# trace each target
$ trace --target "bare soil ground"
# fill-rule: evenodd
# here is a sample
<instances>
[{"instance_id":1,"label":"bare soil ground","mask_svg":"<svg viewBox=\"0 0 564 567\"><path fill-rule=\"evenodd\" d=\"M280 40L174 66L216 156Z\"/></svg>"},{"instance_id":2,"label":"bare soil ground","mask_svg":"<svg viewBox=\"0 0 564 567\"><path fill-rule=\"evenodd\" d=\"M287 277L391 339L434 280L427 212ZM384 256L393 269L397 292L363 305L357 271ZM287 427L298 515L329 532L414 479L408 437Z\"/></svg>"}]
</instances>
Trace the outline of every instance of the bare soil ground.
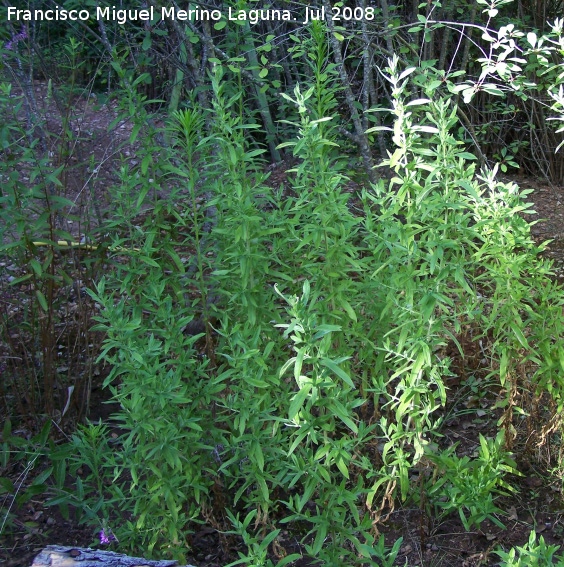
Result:
<instances>
[{"instance_id":1,"label":"bare soil ground","mask_svg":"<svg viewBox=\"0 0 564 567\"><path fill-rule=\"evenodd\" d=\"M398 503L381 529L389 546L399 537L404 538L397 565L436 567L457 567L494 566L499 562L493 552L498 546L508 547L525 544L532 528L550 543L561 544L564 534L564 506L561 481L544 473L547 463L556 464L555 455L520 454L521 447L515 447L515 456L524 477L511 479L517 491L498 500L497 504L507 514L502 520L507 528L502 529L487 520L476 530L466 533L458 516L452 515L440 521L434 520L428 510L404 506ZM70 126L80 132L78 144L68 164L68 196L86 208L95 200L105 208L107 204L105 187L114 180L117 163L135 165L135 148L119 147L128 137L131 128L125 121L111 134L107 127L116 117L115 109L97 106L93 98L76 100ZM97 533L90 528L63 517L55 507L46 507L44 498L37 496L16 510L13 526L0 537L0 564L10 567L28 567L37 553L48 543L80 547L101 545ZM459 454L476 455L479 434L495 438L499 410L491 410L496 401L494 389L485 397L478 397L468 378L480 366L482 355L477 344L469 338L465 350L471 354L462 361L454 348L452 354L456 375L448 384L450 391L442 442L447 446L459 442ZM515 178L522 188L533 188L530 200L534 203L539 221L533 230L536 239L553 241L546 253L557 262L557 277L564 278L564 216L564 187L554 187L535 179ZM193 554L188 563L200 567L221 567L236 559L242 542L221 534L207 525L192 536ZM108 393L100 388L104 371L94 374L91 390L89 420L106 419L116 409L107 403ZM38 84L34 86L39 108L48 116L48 129L54 133L60 131L60 115L46 95L46 85ZM289 553L299 550L301 545L294 536L284 530L279 543ZM285 182L284 167L272 170L273 184ZM13 272L5 264L0 270L0 279L10 278ZM66 229L79 238L80 228L71 223ZM22 436L30 436L30 426L24 424L19 431ZM1 367L2 353L0 348L0 373L7 368ZM297 567L308 565L305 561L295 563ZM0 534L4 519L0 516Z\"/></svg>"}]
</instances>

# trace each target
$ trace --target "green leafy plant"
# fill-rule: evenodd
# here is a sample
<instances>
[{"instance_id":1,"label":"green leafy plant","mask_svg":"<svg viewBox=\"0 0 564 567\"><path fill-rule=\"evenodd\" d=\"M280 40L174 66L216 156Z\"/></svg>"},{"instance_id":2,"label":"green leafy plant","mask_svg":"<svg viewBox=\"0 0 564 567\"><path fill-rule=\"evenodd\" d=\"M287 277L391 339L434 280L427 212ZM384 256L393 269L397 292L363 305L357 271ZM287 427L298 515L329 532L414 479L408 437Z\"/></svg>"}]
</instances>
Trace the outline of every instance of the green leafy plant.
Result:
<instances>
[{"instance_id":1,"label":"green leafy plant","mask_svg":"<svg viewBox=\"0 0 564 567\"><path fill-rule=\"evenodd\" d=\"M111 511L122 508L127 497L120 491L118 481L123 470L120 466L120 455L113 452L112 444L115 440L108 425L101 423L96 424L92 423L79 427L69 442L57 447L53 447L49 455L52 462L55 484L48 490L51 494L48 504L59 508L65 518L69 518L71 507L75 512L76 522L84 522L98 529L110 533L118 515ZM74 479L72 486L68 486L67 473Z\"/></svg>"},{"instance_id":2,"label":"green leafy plant","mask_svg":"<svg viewBox=\"0 0 564 567\"><path fill-rule=\"evenodd\" d=\"M286 101L296 106L299 121L288 121L298 136L283 143L297 160L289 174L291 189L285 196L268 186L260 162L261 151L247 135L256 125L243 123L238 92L229 97L225 73L218 66L212 78L214 112L206 116L198 106L177 112L164 133L172 146L155 154L151 145L161 132L147 133L148 145L140 144L138 169L123 174L115 192L121 202L107 226L112 237L113 270L90 292L100 309L97 328L106 335L101 357L112 367L106 383L121 408L116 417L122 431L112 454L85 477L84 501L103 527L116 535L121 545L184 558L189 551L189 534L204 520L220 531L238 534L246 547L236 564L271 565L279 547L280 525L299 532L306 556L330 565L394 563L400 550L398 541L389 551L373 529L395 506L396 498L413 499L412 473L425 459L435 462L438 483L420 488L418 498L433 505L442 519L457 509L467 530L488 518L498 522L494 497L510 487L504 476L516 470L506 448L514 434L511 418L517 408L514 390L524 383L530 392L550 391L556 404L562 403L560 389L554 377L559 368L558 286L550 281L550 265L538 258L539 249L531 239L522 192L513 184L498 183L495 170L477 172L474 157L454 135L459 125L456 106L426 89L424 98L411 94L409 78L416 69L401 70L399 60L390 60L394 148L385 164L392 172L391 181L364 190L353 206L329 117L312 118L309 108L318 102L315 88L296 87ZM481 438L478 458L472 459L436 449L447 398L445 379L451 372L446 350L451 343L464 355L459 336L470 327L485 343L491 355L488 381L503 407L502 432L494 441ZM105 452L102 432L90 430L72 466ZM144 131L143 101L132 92L126 106L136 121L134 137ZM113 485L100 504L98 481L109 483ZM191 324L202 314L205 324L193 334ZM210 136L200 136L207 117ZM153 186L165 174L167 185Z\"/></svg>"},{"instance_id":3,"label":"green leafy plant","mask_svg":"<svg viewBox=\"0 0 564 567\"><path fill-rule=\"evenodd\" d=\"M501 559L500 567L549 567L554 565L561 567L564 565L564 556L554 556L560 548L559 546L546 544L542 535L538 540L535 531L531 531L528 542L523 546L518 546L507 552L500 550L495 552Z\"/></svg>"},{"instance_id":4,"label":"green leafy plant","mask_svg":"<svg viewBox=\"0 0 564 567\"><path fill-rule=\"evenodd\" d=\"M429 501L440 510L439 517L454 511L458 512L465 529L469 531L474 526L479 527L484 520L488 519L503 529L503 523L494 515L503 512L494 505L494 497L514 490L504 479L506 474L516 474L516 465L504 448L504 436L502 430L495 439L487 439L480 435L480 446L477 458L473 459L467 456L460 458L455 454L455 446L439 454L429 456L438 468L425 492Z\"/></svg>"},{"instance_id":5,"label":"green leafy plant","mask_svg":"<svg viewBox=\"0 0 564 567\"><path fill-rule=\"evenodd\" d=\"M216 176L211 206L217 207L217 220L213 232L216 243L216 262L221 268L214 271L217 288L225 291L227 298L223 312L233 312L232 319L237 322L244 316L252 326L271 317L271 303L266 283L272 264L267 249L268 241L281 229L268 226L260 207L267 204L269 189L262 184L266 176L258 170L259 157L264 153L262 149L248 149L244 133L258 128L257 124L243 124L232 108L241 94L226 99L224 91L223 73L221 67L217 67L211 82L215 93L214 104L214 124L213 141L217 144L214 161L208 174Z\"/></svg>"},{"instance_id":6,"label":"green leafy plant","mask_svg":"<svg viewBox=\"0 0 564 567\"><path fill-rule=\"evenodd\" d=\"M107 429L91 426L73 439L74 455L61 453L59 460L76 470L82 466L89 471L74 492L83 503L77 504L68 493L57 495L51 503L82 507L84 520L101 527L131 549L143 546L150 553L165 543L175 557L184 557L191 525L207 502L208 491L213 484L215 439L206 435L213 420L212 396L222 389L221 380L208 373L209 360L198 355L196 344L202 334L185 332L193 320L198 306L206 305L195 292L195 306L185 285L186 271L182 260L201 234L202 217L198 211L195 191L197 176L193 175L185 193L182 183L200 164L190 155L195 148L194 133L201 123L196 115L182 114L166 133L178 136L173 151L190 151L185 170L174 169L170 153L154 154L154 140L148 131L139 149L139 166L133 175L123 169L122 182L116 189L118 206L104 227L114 239L110 248L114 270L99 281L91 295L100 310L98 330L104 332L105 339L101 356L113 366L105 382L122 408L118 418L123 435L114 442L119 451L108 450ZM130 88L125 110L134 116L132 141L138 136L147 117L145 101L136 94L136 85L123 78ZM159 198L154 181L168 171L169 191ZM201 254L194 269L200 282L205 269ZM187 204L185 210L174 205L177 199ZM198 231L191 233L192 221L199 223Z\"/></svg>"},{"instance_id":7,"label":"green leafy plant","mask_svg":"<svg viewBox=\"0 0 564 567\"><path fill-rule=\"evenodd\" d=\"M398 485L404 498L409 485L408 472L424 452L429 436L440 424L440 419L432 423L431 416L445 401L442 379L448 372L448 361L440 355L445 341L450 339L461 349L456 337L464 325L478 325L480 338L490 337L498 366L492 369L506 390L506 411L502 419L506 433L505 443L513 440L512 417L515 408L514 392L522 372L511 365L536 365L532 385L534 392L550 391L556 403L560 398L559 389L554 387L558 347L532 322L541 319L559 336L561 329L556 317L561 301L549 276L552 265L538 256L540 250L530 236L530 223L522 216L530 210L523 200L525 194L515 184L504 184L495 179L497 168L475 176L475 168L467 162L473 158L449 132L457 122L456 110L443 100L417 99L406 102L407 77L415 70L395 71L393 60L391 67L396 123L392 136L397 147L388 161L395 174L391 182L395 189L387 192L377 188L376 197L365 195L383 210L381 242L373 242L385 260L378 273L389 293L384 313L391 314L383 348L397 361L389 371L396 394L392 400L381 382L374 382L378 399L389 399L388 409L401 408L394 419L390 411L381 418L382 429L387 432L383 453L387 474L375 483L375 488Z\"/></svg>"},{"instance_id":8,"label":"green leafy plant","mask_svg":"<svg viewBox=\"0 0 564 567\"><path fill-rule=\"evenodd\" d=\"M310 535L315 536L313 543L305 545L308 553L323 560L345 565L352 556L352 550L346 550L346 542L351 542L357 551L369 559L373 537L370 533L371 522L367 513L357 510L358 503L365 493L361 470L372 469L366 457L353 461L353 457L363 444L371 441L373 428L359 423L354 410L365 402L354 395L354 383L344 367L348 357L335 358L328 353L341 327L317 322L317 299L310 296L310 286L306 279L301 297L285 298L289 305L288 313L292 318L290 323L281 325L286 330L284 335L293 341L296 354L281 369L281 374L291 369L299 390L292 396L288 411L288 424L293 432L287 441L290 445L287 454L291 464L287 473L287 481L292 486L298 483L304 488L285 503L291 514L282 522L303 521L311 525ZM311 500L315 508L306 507Z\"/></svg>"},{"instance_id":9,"label":"green leafy plant","mask_svg":"<svg viewBox=\"0 0 564 567\"><path fill-rule=\"evenodd\" d=\"M232 567L243 564L249 567L281 567L301 558L300 554L292 554L285 557L275 564L268 557L268 546L275 540L281 529L274 530L267 535L259 538L248 533L248 528L251 522L255 518L257 510L253 510L247 515L243 521L228 511L228 515L234 527L233 533L241 535L245 545L249 550L247 554L239 552L240 559L231 563L225 567Z\"/></svg>"}]
</instances>

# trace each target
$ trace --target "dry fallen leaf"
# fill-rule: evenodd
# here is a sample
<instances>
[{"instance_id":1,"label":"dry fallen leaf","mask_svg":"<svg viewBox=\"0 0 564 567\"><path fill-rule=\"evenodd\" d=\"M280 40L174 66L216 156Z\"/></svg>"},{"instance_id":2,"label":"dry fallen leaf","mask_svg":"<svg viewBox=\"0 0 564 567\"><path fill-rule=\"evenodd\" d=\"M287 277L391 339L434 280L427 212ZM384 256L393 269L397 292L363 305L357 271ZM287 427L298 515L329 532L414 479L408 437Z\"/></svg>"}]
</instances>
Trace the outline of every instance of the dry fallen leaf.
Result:
<instances>
[{"instance_id":1,"label":"dry fallen leaf","mask_svg":"<svg viewBox=\"0 0 564 567\"><path fill-rule=\"evenodd\" d=\"M510 520L518 521L518 515L515 506L511 506L507 511L509 521Z\"/></svg>"}]
</instances>

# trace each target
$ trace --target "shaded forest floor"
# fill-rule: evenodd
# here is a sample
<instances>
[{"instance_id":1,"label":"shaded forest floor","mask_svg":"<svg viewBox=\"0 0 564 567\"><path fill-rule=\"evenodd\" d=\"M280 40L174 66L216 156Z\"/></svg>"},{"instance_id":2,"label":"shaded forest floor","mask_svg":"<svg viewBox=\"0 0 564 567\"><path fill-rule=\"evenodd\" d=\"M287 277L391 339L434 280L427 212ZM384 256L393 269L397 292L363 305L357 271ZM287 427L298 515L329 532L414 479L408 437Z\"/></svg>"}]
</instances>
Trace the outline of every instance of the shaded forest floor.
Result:
<instances>
[{"instance_id":1,"label":"shaded forest floor","mask_svg":"<svg viewBox=\"0 0 564 567\"><path fill-rule=\"evenodd\" d=\"M520 447L514 447L515 457L523 477L508 479L518 491L498 500L497 505L507 514L502 520L507 529L502 529L485 520L479 529L466 533L459 518L452 515L440 521L434 520L432 511L398 505L381 527L389 546L400 536L404 539L396 565L439 567L472 567L482 565L495 566L498 562L493 551L500 546L506 549L526 542L532 529L543 535L547 543L561 544L564 534L564 506L561 479L546 476L551 463L556 468L558 455L539 455L530 450L523 454ZM476 380L483 358L479 345L467 336L468 346L464 351L473 354L462 360L454 346L449 354L452 358L455 376L448 381L449 403L445 409L441 445L446 447L459 442L458 455L474 456L477 451L479 434L489 437L496 437L498 413L492 409L497 400L495 388L482 388ZM0 539L0 564L10 567L28 567L37 553L48 543L80 547L99 545L98 533L90 527L78 525L73 519L65 520L55 507L46 507L42 497L35 497L16 511L13 524ZM82 157L91 156L94 163L100 164L93 181L90 198L105 203L104 188L113 181L112 169L117 165L117 144L127 139L129 129L126 123L118 127L117 134L108 135L108 126L115 117L110 111L102 111L86 101L79 102L76 127L85 134L79 148ZM535 204L536 218L543 219L532 228L537 241L553 240L546 253L557 262L556 276L564 282L564 187L552 187L540 180L512 177L523 189L535 189L528 199ZM241 543L237 538L219 533L207 525L192 536L193 555L188 562L199 567L221 567L236 559ZM98 374L92 386L89 419L93 421L106 420L118 408L107 403L108 392L100 388L104 372ZM85 187L85 172L78 167L69 167L69 190L78 199ZM290 531L282 531L279 543L286 553L299 552L300 542ZM271 168L270 183L277 187L286 182L285 165ZM19 267L13 266L11 271L0 268L0 278L12 277ZM133 147L125 157L131 165L135 165L135 151ZM23 425L18 432L23 436L29 436L30 432ZM41 100L42 88L39 84L36 97ZM296 562L296 567L304 567L310 563ZM54 132L58 127L55 121L49 125ZM14 483L19 472L13 469ZM33 474L41 472L41 467L37 467ZM73 233L74 227L68 226L69 232Z\"/></svg>"}]
</instances>

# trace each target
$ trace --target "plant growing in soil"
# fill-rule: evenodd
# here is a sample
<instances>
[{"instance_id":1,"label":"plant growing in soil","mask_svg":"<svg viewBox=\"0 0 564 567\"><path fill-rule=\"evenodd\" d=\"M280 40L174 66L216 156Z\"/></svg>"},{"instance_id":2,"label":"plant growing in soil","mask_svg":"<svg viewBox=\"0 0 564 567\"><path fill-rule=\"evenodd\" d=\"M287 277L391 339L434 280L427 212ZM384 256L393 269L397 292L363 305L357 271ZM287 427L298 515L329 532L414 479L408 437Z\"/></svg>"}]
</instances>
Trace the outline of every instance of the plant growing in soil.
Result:
<instances>
[{"instance_id":1,"label":"plant growing in soil","mask_svg":"<svg viewBox=\"0 0 564 567\"><path fill-rule=\"evenodd\" d=\"M563 350L561 346L563 297L551 267L531 237L527 191L497 179L497 168L481 168L460 137L459 110L452 100L394 57L385 74L391 107L368 135L390 136L394 147L383 164L393 175L352 195L338 143L336 66L327 66L324 27L315 23L311 41L295 41L311 62L312 84L297 85L282 99L294 115L282 125L291 135L277 148L291 151L293 160L285 192L269 186L261 145L250 134L261 130L242 106L241 75L234 79L217 63L210 76L210 109L193 101L173 114L166 127L154 127L140 89L148 75L137 75L116 57L112 68L123 85L120 118L132 121L131 142L137 142L137 165L131 170L125 157L111 195L116 206L102 227L108 238L108 271L88 293L99 309L96 330L105 336L100 358L110 368L105 384L119 408L111 424L88 424L50 455L53 462L36 480L29 493L45 490L47 477L53 476L51 504L78 510L78 519L94 526L102 541L144 555L166 555L185 562L194 544L194 534L204 522L220 533L225 546L237 535L245 548L233 564L284 566L300 558L327 565L392 565L399 556L401 539L388 549L380 532L398 504L413 505L440 522L457 512L465 529L479 528L487 520L502 528L505 520L497 497L512 490L510 476L518 469L510 450L542 445L561 427ZM60 247L52 210L69 203L49 197L47 182L57 184L48 173L28 195L11 162L0 171L9 180L1 201L16 209L16 228L21 232L12 247L30 270L18 283L33 280L38 324L52 332L55 301L49 291L56 280L54 257ZM481 403L495 418L495 436L476 435L474 456L443 438L453 371L449 351L462 360L475 345L461 339L469 336L480 342ZM558 550L532 538L526 547L498 554L508 565L529 558L550 561ZM48 253L43 263L30 255L39 246L29 239L24 217L37 201L48 210L36 214ZM2 475L12 458L25 459L8 425L3 434ZM1 485L11 503L28 496L4 478ZM284 543L285 532L299 541L299 554ZM18 161L31 159L31 148L18 145ZM45 432L35 452L44 455ZM36 178L46 163L37 162ZM70 471L72 486L64 485Z\"/></svg>"},{"instance_id":2,"label":"plant growing in soil","mask_svg":"<svg viewBox=\"0 0 564 567\"><path fill-rule=\"evenodd\" d=\"M179 114L166 135L177 136L179 153L159 157L169 164L149 160L118 189L137 215L145 203L151 208L140 229L125 216L111 228L130 227L119 235L119 265L91 293L100 307L99 327L106 335L102 356L113 368L106 381L121 408L117 416L121 432L110 460L99 465L105 490L113 512L94 521L113 532L122 546L184 558L190 547L190 533L204 520L222 532L239 534L248 548L238 563L285 565L280 528L300 529L304 555L330 565L378 564L397 556L398 545L387 551L373 530L393 511L396 497L407 503L417 495L443 518L456 507L467 530L487 519L503 524L495 498L511 486L504 476L516 470L507 449L517 433L512 421L524 365L536 368L527 374L527 388L535 393L552 381L553 402L560 403L560 391L553 381L559 346L543 333L558 337L559 288L550 283L550 265L540 258L530 236L530 224L515 212L527 213L517 186L496 182L494 172L475 172L474 158L451 134L457 123L455 105L439 97L411 98L408 69L401 71L395 59L388 68L396 122L391 134L396 147L386 164L395 172L388 187L384 182L361 194L362 215L356 215L342 186L348 181L334 160L335 141L324 117L312 121L307 110L315 91L296 88L291 98L299 114L296 139L288 142L298 161L292 173L293 190L283 201L270 191L256 162L259 152L250 147L234 98L226 99L222 72L213 76L215 136L197 143L198 109ZM458 457L455 447L441 447L440 434L447 395L445 380L450 374L446 346L468 328L480 328L490 354L489 373L498 376L499 435L495 441L481 437L478 457ZM214 322L198 336L184 332L191 319L207 308L206 293L218 297L209 307ZM148 198L153 166L167 171L171 194ZM413 486L413 471L430 462L437 482ZM96 488L83 488L85 508L101 511ZM196 259L188 285L183 257ZM213 223L204 212L206 206L214 208ZM213 196L206 204L197 199L208 192ZM203 253L203 240L214 245Z\"/></svg>"}]
</instances>

